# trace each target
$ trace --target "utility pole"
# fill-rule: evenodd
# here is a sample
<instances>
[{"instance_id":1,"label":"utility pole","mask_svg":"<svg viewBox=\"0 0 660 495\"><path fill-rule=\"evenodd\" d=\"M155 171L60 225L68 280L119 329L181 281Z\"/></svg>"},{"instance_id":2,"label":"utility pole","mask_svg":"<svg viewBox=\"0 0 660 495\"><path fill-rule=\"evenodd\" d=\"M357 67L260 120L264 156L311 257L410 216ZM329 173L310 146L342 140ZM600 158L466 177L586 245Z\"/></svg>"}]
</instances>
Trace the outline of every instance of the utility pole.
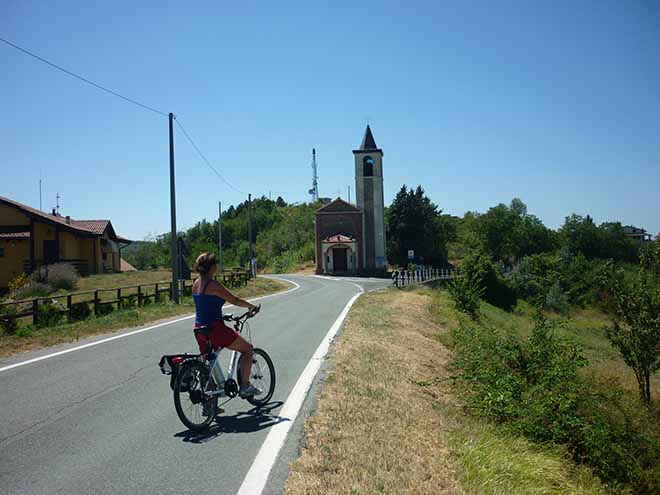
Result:
<instances>
[{"instance_id":1,"label":"utility pole","mask_svg":"<svg viewBox=\"0 0 660 495\"><path fill-rule=\"evenodd\" d=\"M42 206L42 180L40 177L39 182L39 207L40 211L43 211Z\"/></svg>"},{"instance_id":2,"label":"utility pole","mask_svg":"<svg viewBox=\"0 0 660 495\"><path fill-rule=\"evenodd\" d=\"M351 201L351 189L349 184L348 189L348 203L352 202Z\"/></svg>"},{"instance_id":3,"label":"utility pole","mask_svg":"<svg viewBox=\"0 0 660 495\"><path fill-rule=\"evenodd\" d=\"M252 260L253 256L252 237L252 218L251 207L251 193L248 196L248 253L250 270L251 268Z\"/></svg>"},{"instance_id":4,"label":"utility pole","mask_svg":"<svg viewBox=\"0 0 660 495\"><path fill-rule=\"evenodd\" d=\"M172 268L172 300L177 304L179 303L178 284L178 259L176 219L175 188L174 157L174 145L173 122L174 117L173 113L169 113L169 147L170 169L170 193L171 215L171 246Z\"/></svg>"},{"instance_id":5,"label":"utility pole","mask_svg":"<svg viewBox=\"0 0 660 495\"><path fill-rule=\"evenodd\" d=\"M219 244L219 269L222 274L223 268L222 245L222 215L221 202L219 202L219 211L218 224L219 236L218 240Z\"/></svg>"}]
</instances>

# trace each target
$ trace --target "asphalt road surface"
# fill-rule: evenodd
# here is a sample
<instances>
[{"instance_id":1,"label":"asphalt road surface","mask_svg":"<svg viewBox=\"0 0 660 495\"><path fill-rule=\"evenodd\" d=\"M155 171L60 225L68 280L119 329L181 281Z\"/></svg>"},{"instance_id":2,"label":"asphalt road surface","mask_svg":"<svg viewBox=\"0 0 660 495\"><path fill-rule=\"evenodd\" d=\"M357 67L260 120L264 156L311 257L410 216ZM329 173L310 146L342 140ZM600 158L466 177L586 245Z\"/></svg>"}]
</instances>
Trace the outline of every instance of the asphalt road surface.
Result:
<instances>
[{"instance_id":1,"label":"asphalt road surface","mask_svg":"<svg viewBox=\"0 0 660 495\"><path fill-rule=\"evenodd\" d=\"M278 417L278 412L316 349L349 300L362 288L367 291L389 286L388 281L372 279L330 279L292 275L281 277L296 282L300 287L296 290L263 299L261 313L250 321L254 345L266 349L276 365L277 385L271 404L264 411L257 411L248 402L237 398L225 405L225 411L206 435L194 435L185 428L176 415L168 378L160 373L157 364L162 354L198 352L192 333L192 319L187 319L20 366L0 371L0 492L4 494L138 494L237 493L271 426L289 419ZM72 344L33 352L0 361L0 368L110 337L105 335ZM264 493L281 493L283 478L276 476L268 481ZM300 429L293 428L288 437L300 435ZM239 313L240 308L229 308L226 312Z\"/></svg>"}]
</instances>

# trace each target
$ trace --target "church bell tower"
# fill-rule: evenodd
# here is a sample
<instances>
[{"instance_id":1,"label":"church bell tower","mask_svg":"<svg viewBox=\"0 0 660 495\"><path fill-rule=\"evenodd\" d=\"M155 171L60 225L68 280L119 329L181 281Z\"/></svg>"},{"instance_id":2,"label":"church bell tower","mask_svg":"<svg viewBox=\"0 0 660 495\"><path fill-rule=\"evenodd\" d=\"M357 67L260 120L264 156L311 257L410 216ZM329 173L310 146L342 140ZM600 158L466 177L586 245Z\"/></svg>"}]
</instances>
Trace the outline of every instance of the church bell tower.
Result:
<instances>
[{"instance_id":1,"label":"church bell tower","mask_svg":"<svg viewBox=\"0 0 660 495\"><path fill-rule=\"evenodd\" d=\"M384 199L383 192L383 170L382 165L383 151L377 147L369 125L367 125L360 148L353 151L355 162L355 176L356 206L363 211L363 226L364 240L363 244L365 267L367 271L387 269L385 249Z\"/></svg>"}]
</instances>

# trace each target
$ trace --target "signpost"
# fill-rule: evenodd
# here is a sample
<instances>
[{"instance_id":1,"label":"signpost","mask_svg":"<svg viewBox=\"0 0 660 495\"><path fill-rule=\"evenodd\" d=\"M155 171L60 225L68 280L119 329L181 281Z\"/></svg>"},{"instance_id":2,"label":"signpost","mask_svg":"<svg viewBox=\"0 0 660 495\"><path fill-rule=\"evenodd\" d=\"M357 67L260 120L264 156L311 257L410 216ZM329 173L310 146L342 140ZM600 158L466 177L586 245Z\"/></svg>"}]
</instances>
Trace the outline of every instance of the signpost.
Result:
<instances>
[{"instance_id":1,"label":"signpost","mask_svg":"<svg viewBox=\"0 0 660 495\"><path fill-rule=\"evenodd\" d=\"M408 259L409 261L413 261L414 259L414 250L408 250Z\"/></svg>"}]
</instances>

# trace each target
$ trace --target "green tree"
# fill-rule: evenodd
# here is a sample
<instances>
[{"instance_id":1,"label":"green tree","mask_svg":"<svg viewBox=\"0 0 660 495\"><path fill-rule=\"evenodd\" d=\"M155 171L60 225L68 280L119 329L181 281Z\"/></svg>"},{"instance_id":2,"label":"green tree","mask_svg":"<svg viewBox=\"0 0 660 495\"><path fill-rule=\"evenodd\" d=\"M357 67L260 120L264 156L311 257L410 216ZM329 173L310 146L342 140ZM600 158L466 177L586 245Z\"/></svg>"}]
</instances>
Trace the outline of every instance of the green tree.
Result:
<instances>
[{"instance_id":1,"label":"green tree","mask_svg":"<svg viewBox=\"0 0 660 495\"><path fill-rule=\"evenodd\" d=\"M443 237L442 220L438 208L425 194L421 186L413 190L404 185L397 194L392 204L388 210L388 258L391 263L405 266L408 262L407 255L408 250L414 250L416 258L422 259L425 264L438 266L446 264L447 255L446 248L446 241Z\"/></svg>"},{"instance_id":2,"label":"green tree","mask_svg":"<svg viewBox=\"0 0 660 495\"><path fill-rule=\"evenodd\" d=\"M637 380L641 397L645 404L650 405L651 400L650 379L652 373L660 369L660 292L656 280L642 268L632 279L621 275L613 278L613 291L617 319L614 325L608 329L607 335L613 346L619 350L628 366L632 368Z\"/></svg>"}]
</instances>

